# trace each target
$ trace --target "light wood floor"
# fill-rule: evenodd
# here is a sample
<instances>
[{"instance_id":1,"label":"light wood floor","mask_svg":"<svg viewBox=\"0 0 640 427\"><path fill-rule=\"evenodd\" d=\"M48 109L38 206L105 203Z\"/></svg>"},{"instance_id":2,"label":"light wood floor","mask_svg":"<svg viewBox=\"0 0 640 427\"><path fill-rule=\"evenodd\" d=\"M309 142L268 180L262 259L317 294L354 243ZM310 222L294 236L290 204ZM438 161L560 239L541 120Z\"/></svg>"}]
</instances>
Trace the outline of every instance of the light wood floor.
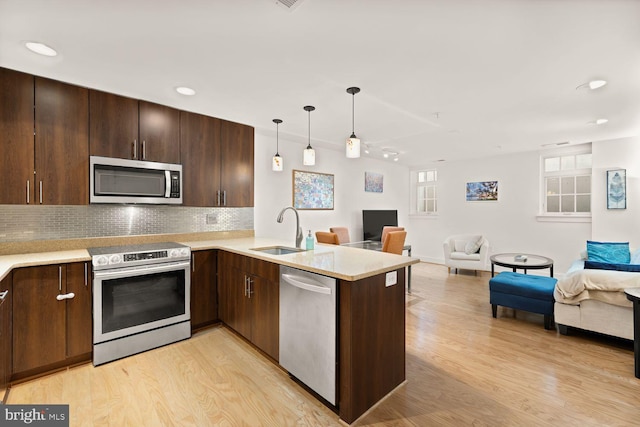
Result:
<instances>
[{"instance_id":1,"label":"light wood floor","mask_svg":"<svg viewBox=\"0 0 640 427\"><path fill-rule=\"evenodd\" d=\"M407 382L356 423L361 426L596 426L631 426L640 423L640 380L634 377L633 348L631 342L582 333L566 336L543 329L543 316L499 308L497 319L493 319L488 301L488 275L448 274L445 267L423 263L413 267L413 294L407 297ZM88 364L12 387L7 403L70 403L71 426L290 426L340 426L337 415L318 403L274 365L224 327L217 327L195 335L191 339L95 368Z\"/></svg>"}]
</instances>

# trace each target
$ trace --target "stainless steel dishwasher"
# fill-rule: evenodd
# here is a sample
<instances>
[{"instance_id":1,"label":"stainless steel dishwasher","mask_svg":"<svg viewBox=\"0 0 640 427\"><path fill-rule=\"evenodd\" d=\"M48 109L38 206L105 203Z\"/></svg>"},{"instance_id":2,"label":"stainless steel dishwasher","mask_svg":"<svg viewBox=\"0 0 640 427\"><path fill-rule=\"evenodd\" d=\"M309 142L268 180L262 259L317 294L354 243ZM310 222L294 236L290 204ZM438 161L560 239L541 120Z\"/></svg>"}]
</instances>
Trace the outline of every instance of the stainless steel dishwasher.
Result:
<instances>
[{"instance_id":1,"label":"stainless steel dishwasher","mask_svg":"<svg viewBox=\"0 0 640 427\"><path fill-rule=\"evenodd\" d=\"M330 403L336 406L336 279L285 266L280 266L280 278L279 359L280 365L292 375Z\"/></svg>"}]
</instances>

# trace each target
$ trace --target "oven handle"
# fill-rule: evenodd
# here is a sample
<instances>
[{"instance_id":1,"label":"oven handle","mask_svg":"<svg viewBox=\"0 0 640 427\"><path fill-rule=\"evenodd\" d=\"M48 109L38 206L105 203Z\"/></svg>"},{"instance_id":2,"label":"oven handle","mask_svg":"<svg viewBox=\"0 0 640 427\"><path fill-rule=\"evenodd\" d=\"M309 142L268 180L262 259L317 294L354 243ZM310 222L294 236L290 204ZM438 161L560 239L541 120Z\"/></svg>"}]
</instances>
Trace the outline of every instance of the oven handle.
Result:
<instances>
[{"instance_id":1,"label":"oven handle","mask_svg":"<svg viewBox=\"0 0 640 427\"><path fill-rule=\"evenodd\" d=\"M168 263L148 266L142 266L123 268L115 270L107 270L94 272L94 279L107 279L120 278L150 274L177 270L187 268L185 269L190 269L190 261L184 261L180 262Z\"/></svg>"}]
</instances>

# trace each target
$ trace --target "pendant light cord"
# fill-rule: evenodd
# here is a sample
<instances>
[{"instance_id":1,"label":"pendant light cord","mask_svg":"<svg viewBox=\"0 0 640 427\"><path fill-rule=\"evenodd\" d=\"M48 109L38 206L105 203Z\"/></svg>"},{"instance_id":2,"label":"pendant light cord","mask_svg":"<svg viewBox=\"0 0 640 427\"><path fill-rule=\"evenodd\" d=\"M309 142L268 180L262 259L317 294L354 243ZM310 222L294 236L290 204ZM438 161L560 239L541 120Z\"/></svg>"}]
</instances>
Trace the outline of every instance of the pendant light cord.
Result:
<instances>
[{"instance_id":1,"label":"pendant light cord","mask_svg":"<svg viewBox=\"0 0 640 427\"><path fill-rule=\"evenodd\" d=\"M311 148L310 141L310 116L311 110L308 110L308 147L306 148Z\"/></svg>"},{"instance_id":2,"label":"pendant light cord","mask_svg":"<svg viewBox=\"0 0 640 427\"><path fill-rule=\"evenodd\" d=\"M276 155L279 155L279 123L276 123L277 127L277 146Z\"/></svg>"},{"instance_id":3,"label":"pendant light cord","mask_svg":"<svg viewBox=\"0 0 640 427\"><path fill-rule=\"evenodd\" d=\"M352 96L352 135L355 135L354 128L355 130L354 122L355 118L354 120L355 113L354 112L355 93L353 93Z\"/></svg>"}]
</instances>

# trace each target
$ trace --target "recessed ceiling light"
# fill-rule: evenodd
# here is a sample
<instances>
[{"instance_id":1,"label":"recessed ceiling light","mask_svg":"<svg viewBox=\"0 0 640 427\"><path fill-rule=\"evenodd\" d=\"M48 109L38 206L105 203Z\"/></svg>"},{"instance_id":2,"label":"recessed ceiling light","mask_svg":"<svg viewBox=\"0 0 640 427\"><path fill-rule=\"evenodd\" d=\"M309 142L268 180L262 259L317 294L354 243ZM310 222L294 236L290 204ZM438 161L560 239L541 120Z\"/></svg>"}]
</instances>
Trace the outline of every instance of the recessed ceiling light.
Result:
<instances>
[{"instance_id":1,"label":"recessed ceiling light","mask_svg":"<svg viewBox=\"0 0 640 427\"><path fill-rule=\"evenodd\" d=\"M177 87L175 90L180 94L188 96L192 96L196 93L194 89L188 87L180 86L182 87Z\"/></svg>"},{"instance_id":2,"label":"recessed ceiling light","mask_svg":"<svg viewBox=\"0 0 640 427\"><path fill-rule=\"evenodd\" d=\"M399 159L398 157L395 157L393 160L397 162Z\"/></svg>"},{"instance_id":3,"label":"recessed ceiling light","mask_svg":"<svg viewBox=\"0 0 640 427\"><path fill-rule=\"evenodd\" d=\"M589 88L593 90L601 87L606 85L607 83L607 81L603 80L593 80L593 81L588 82Z\"/></svg>"},{"instance_id":4,"label":"recessed ceiling light","mask_svg":"<svg viewBox=\"0 0 640 427\"><path fill-rule=\"evenodd\" d=\"M57 51L50 47L42 43L36 42L26 42L25 45L31 51L41 55L48 56L52 57L57 55Z\"/></svg>"},{"instance_id":5,"label":"recessed ceiling light","mask_svg":"<svg viewBox=\"0 0 640 427\"><path fill-rule=\"evenodd\" d=\"M604 118L601 118L596 120L588 122L587 124L595 125L599 125L604 124L608 122L608 119Z\"/></svg>"},{"instance_id":6,"label":"recessed ceiling light","mask_svg":"<svg viewBox=\"0 0 640 427\"><path fill-rule=\"evenodd\" d=\"M594 90L604 86L608 83L604 80L593 80L586 83L580 85L575 89L587 89Z\"/></svg>"}]
</instances>

